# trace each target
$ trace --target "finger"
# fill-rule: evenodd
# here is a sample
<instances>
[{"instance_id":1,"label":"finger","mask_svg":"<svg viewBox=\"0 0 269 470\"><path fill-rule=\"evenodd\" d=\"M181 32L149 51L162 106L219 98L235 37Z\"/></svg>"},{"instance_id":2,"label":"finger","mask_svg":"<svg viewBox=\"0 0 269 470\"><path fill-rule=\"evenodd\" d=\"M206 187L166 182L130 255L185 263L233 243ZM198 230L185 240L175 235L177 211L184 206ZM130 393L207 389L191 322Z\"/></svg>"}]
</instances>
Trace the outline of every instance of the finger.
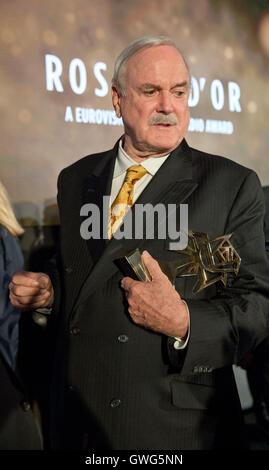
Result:
<instances>
[{"instance_id":1,"label":"finger","mask_svg":"<svg viewBox=\"0 0 269 470\"><path fill-rule=\"evenodd\" d=\"M142 254L142 259L146 268L147 268L151 276L152 280L162 279L162 278L166 277L164 273L162 271L157 261L145 250Z\"/></svg>"},{"instance_id":2,"label":"finger","mask_svg":"<svg viewBox=\"0 0 269 470\"><path fill-rule=\"evenodd\" d=\"M39 278L38 280L40 288L47 289L49 289L51 285L50 277L43 273L39 273Z\"/></svg>"},{"instance_id":3,"label":"finger","mask_svg":"<svg viewBox=\"0 0 269 470\"><path fill-rule=\"evenodd\" d=\"M144 323L144 317L140 314L135 309L129 308L128 310L130 315L132 319L136 324L143 325Z\"/></svg>"},{"instance_id":4,"label":"finger","mask_svg":"<svg viewBox=\"0 0 269 470\"><path fill-rule=\"evenodd\" d=\"M12 282L9 285L10 292L15 296L18 297L23 297L38 296L46 293L47 291L47 289L42 289L39 287L27 287L19 285L17 285Z\"/></svg>"},{"instance_id":5,"label":"finger","mask_svg":"<svg viewBox=\"0 0 269 470\"><path fill-rule=\"evenodd\" d=\"M42 273L38 273L23 271L18 271L13 274L12 278L12 282L15 284L20 285L32 287L30 286L36 286L45 287L44 284L44 279L49 277ZM41 281L41 286L40 284Z\"/></svg>"},{"instance_id":6,"label":"finger","mask_svg":"<svg viewBox=\"0 0 269 470\"><path fill-rule=\"evenodd\" d=\"M47 293L42 295L36 296L28 296L22 297L14 296L11 292L10 296L10 299L12 303L12 304L18 308L22 308L30 310L34 307L33 306L34 304L35 308L48 306L50 298L50 296L48 292Z\"/></svg>"},{"instance_id":7,"label":"finger","mask_svg":"<svg viewBox=\"0 0 269 470\"><path fill-rule=\"evenodd\" d=\"M124 277L121 281L121 287L127 292L129 292L130 289L136 285L139 281L135 281L135 280L129 277Z\"/></svg>"},{"instance_id":8,"label":"finger","mask_svg":"<svg viewBox=\"0 0 269 470\"><path fill-rule=\"evenodd\" d=\"M133 309L136 309L136 311L139 311L139 306L136 300L136 298L135 296L130 294L129 292L125 291L125 295L128 303L128 306Z\"/></svg>"}]
</instances>

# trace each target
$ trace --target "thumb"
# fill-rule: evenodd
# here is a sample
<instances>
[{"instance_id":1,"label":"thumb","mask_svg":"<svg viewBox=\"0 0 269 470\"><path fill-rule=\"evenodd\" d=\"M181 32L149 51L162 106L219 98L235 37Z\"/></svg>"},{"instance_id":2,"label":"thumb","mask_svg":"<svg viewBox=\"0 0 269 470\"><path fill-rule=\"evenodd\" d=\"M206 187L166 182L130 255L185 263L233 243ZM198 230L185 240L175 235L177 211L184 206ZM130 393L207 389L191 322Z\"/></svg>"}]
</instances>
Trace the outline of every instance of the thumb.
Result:
<instances>
[{"instance_id":1,"label":"thumb","mask_svg":"<svg viewBox=\"0 0 269 470\"><path fill-rule=\"evenodd\" d=\"M38 281L39 285L40 288L44 289L48 289L50 285L50 281L49 276L48 276L44 273L37 273L37 277L36 280Z\"/></svg>"},{"instance_id":2,"label":"thumb","mask_svg":"<svg viewBox=\"0 0 269 470\"><path fill-rule=\"evenodd\" d=\"M165 275L162 271L157 261L145 250L142 254L142 259L145 266L149 272L150 276L151 276L152 280L162 279Z\"/></svg>"}]
</instances>

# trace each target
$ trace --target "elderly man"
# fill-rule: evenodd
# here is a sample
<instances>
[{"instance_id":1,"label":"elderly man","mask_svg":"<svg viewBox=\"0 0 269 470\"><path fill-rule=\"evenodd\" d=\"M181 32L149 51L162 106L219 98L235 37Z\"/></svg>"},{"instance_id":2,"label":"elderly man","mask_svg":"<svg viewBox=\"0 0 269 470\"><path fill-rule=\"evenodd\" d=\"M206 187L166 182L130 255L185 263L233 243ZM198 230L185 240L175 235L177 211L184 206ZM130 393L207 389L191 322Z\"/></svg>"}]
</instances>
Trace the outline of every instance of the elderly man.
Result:
<instances>
[{"instance_id":1,"label":"elderly man","mask_svg":"<svg viewBox=\"0 0 269 470\"><path fill-rule=\"evenodd\" d=\"M117 116L123 119L124 135L112 150L86 157L61 171L58 183L58 197L61 225L61 254L49 277L41 273L15 273L11 285L11 299L14 305L27 310L52 306L52 317L57 315L58 332L52 393L52 446L57 449L182 449L239 448L243 446L239 431L242 425L240 404L231 367L248 351L256 347L266 336L269 284L269 265L264 249L263 220L264 208L262 190L254 172L222 157L209 155L189 147L184 139L189 123L188 99L190 87L190 75L184 59L171 39L164 37L147 37L136 41L124 50L116 62L112 85L112 99ZM145 227L142 237L118 237L124 221L116 206L127 203L128 215L133 214L137 205L175 204L178 208L182 202L188 204L189 230L206 234L210 240L232 233L231 243L242 260L238 276L230 275L227 285L219 280L194 291L195 277L176 277L172 284L156 262L180 262L180 252L171 251L170 238L158 238L158 229L148 240ZM81 236L81 207L93 203L102 210L104 196L110 196L111 212L108 233L104 230L99 239ZM144 282L125 276L124 270L114 261L139 247L150 281Z\"/></svg>"}]
</instances>

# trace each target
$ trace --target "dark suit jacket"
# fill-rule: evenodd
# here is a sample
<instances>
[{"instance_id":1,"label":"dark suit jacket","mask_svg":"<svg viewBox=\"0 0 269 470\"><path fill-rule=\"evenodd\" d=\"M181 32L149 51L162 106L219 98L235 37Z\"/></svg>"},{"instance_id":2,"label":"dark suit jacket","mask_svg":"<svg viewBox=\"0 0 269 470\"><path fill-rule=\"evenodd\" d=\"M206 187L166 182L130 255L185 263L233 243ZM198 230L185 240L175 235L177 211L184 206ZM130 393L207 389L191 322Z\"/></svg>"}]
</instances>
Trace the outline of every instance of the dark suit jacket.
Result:
<instances>
[{"instance_id":1,"label":"dark suit jacket","mask_svg":"<svg viewBox=\"0 0 269 470\"><path fill-rule=\"evenodd\" d=\"M209 233L212 238L233 232L232 242L242 259L239 277L229 279L229 287L215 284L196 295L191 292L195 281L192 277L176 279L176 288L189 307L191 320L189 344L183 352L173 349L173 340L134 324L130 318L119 280L124 276L115 263L115 259L137 247L142 251L146 249L159 261L175 259L176 254L168 251L168 240L158 240L157 234L153 240L83 240L80 235L80 226L83 220L79 213L84 203L94 203L101 207L103 195L109 195L118 145L110 151L86 157L63 170L59 177L58 196L61 224L61 291L59 287L59 270L51 274L54 282L56 311L61 305L61 312L58 317L60 333L57 342L55 381L53 392L53 444L55 448L122 449L209 449L223 447L239 448L242 444L239 436L240 418L240 405L231 365L266 337L269 284L269 269L264 247L263 222L264 205L262 191L256 173L227 159L191 149L184 140L171 154L135 203L189 204L189 230Z\"/></svg>"},{"instance_id":2,"label":"dark suit jacket","mask_svg":"<svg viewBox=\"0 0 269 470\"><path fill-rule=\"evenodd\" d=\"M0 354L0 441L0 450L42 450L42 441L41 432L34 416L29 402L28 402L24 388L19 378Z\"/></svg>"}]
</instances>

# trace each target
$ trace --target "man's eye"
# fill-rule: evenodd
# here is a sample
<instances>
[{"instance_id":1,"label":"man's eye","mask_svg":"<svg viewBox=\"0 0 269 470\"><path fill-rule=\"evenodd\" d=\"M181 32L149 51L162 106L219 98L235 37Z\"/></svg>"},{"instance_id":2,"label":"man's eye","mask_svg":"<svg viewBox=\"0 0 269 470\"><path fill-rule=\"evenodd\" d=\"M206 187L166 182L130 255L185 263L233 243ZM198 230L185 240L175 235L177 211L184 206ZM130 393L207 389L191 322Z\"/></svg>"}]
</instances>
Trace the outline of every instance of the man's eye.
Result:
<instances>
[{"instance_id":1,"label":"man's eye","mask_svg":"<svg viewBox=\"0 0 269 470\"><path fill-rule=\"evenodd\" d=\"M184 92L180 90L176 90L175 92L174 90L174 94L177 96L181 96L185 93Z\"/></svg>"},{"instance_id":2,"label":"man's eye","mask_svg":"<svg viewBox=\"0 0 269 470\"><path fill-rule=\"evenodd\" d=\"M144 94L149 95L153 95L155 92L155 90L153 89L151 90L146 90L145 89Z\"/></svg>"}]
</instances>

